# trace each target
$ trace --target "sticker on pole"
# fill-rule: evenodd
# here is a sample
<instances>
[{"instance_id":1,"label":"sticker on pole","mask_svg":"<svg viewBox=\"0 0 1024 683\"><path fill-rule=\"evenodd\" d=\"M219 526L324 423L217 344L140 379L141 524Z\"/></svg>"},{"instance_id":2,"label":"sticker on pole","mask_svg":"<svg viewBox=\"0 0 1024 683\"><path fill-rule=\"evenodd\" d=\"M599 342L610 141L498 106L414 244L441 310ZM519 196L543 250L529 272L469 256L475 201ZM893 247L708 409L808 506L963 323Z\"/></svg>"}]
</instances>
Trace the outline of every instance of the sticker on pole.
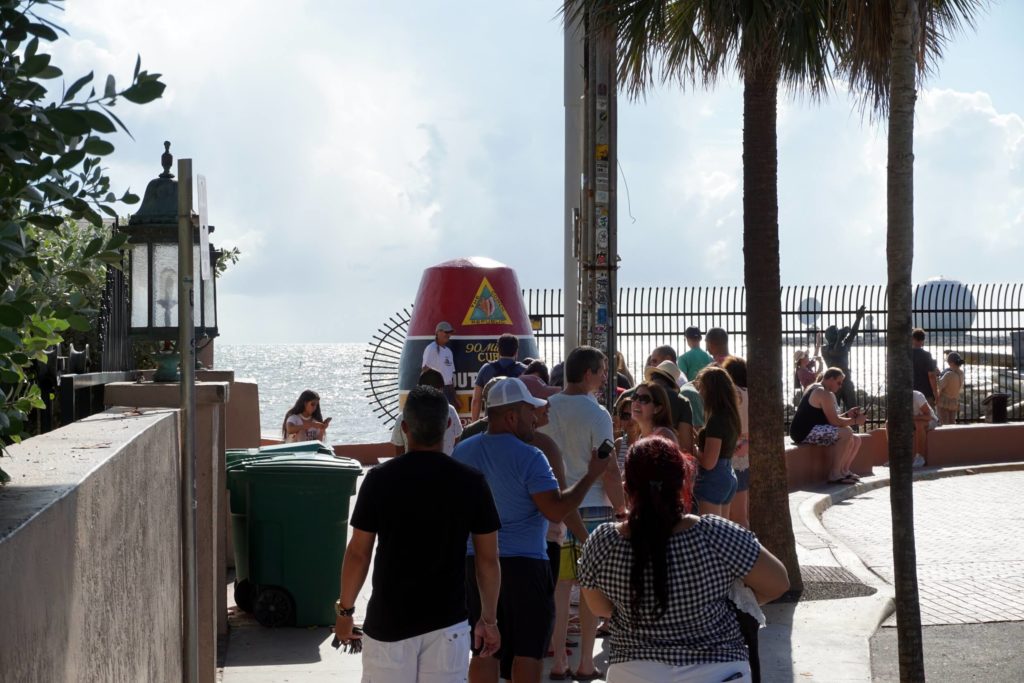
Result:
<instances>
[{"instance_id":1,"label":"sticker on pole","mask_svg":"<svg viewBox=\"0 0 1024 683\"><path fill-rule=\"evenodd\" d=\"M200 246L201 280L208 281L212 278L210 258L207 194L207 185L205 175L197 174L197 185L199 220Z\"/></svg>"},{"instance_id":2,"label":"sticker on pole","mask_svg":"<svg viewBox=\"0 0 1024 683\"><path fill-rule=\"evenodd\" d=\"M490 324L509 325L513 324L505 308L487 278L484 276L478 289L463 321L463 325L475 325Z\"/></svg>"}]
</instances>

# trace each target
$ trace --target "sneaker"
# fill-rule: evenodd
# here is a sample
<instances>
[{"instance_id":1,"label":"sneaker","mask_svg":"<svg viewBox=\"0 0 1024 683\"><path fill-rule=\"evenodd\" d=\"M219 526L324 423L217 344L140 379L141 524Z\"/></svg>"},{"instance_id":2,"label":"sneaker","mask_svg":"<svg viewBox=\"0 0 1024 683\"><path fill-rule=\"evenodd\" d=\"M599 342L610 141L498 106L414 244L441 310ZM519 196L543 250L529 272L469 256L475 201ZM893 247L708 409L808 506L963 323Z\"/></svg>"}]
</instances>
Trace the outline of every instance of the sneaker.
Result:
<instances>
[{"instance_id":1,"label":"sneaker","mask_svg":"<svg viewBox=\"0 0 1024 683\"><path fill-rule=\"evenodd\" d=\"M924 457L920 454L916 454L912 462L912 467L917 468L923 467L925 465L925 461Z\"/></svg>"}]
</instances>

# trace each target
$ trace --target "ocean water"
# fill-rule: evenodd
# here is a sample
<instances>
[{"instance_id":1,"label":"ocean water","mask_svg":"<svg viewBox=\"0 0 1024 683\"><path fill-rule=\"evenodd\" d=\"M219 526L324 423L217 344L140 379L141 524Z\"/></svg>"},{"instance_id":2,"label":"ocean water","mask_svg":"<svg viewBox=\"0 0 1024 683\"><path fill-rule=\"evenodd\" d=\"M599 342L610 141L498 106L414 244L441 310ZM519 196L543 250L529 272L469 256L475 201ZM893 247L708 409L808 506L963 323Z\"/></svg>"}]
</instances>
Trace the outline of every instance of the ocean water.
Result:
<instances>
[{"instance_id":1,"label":"ocean water","mask_svg":"<svg viewBox=\"0 0 1024 683\"><path fill-rule=\"evenodd\" d=\"M320 393L323 416L334 418L326 435L331 444L379 443L389 441L391 424L376 416L367 396L363 362L368 346L361 343L327 344L217 345L215 363L217 369L233 369L238 379L253 379L259 384L261 432L269 436L280 436L284 415L305 388ZM851 359L853 379L857 387L875 398L884 396L885 347L875 344L859 344L854 347ZM966 370L968 402L977 403L966 417L981 416L980 400L992 390L992 367L985 365L967 365ZM797 347L786 344L783 349L784 401L793 393L792 353ZM631 339L624 349L628 358L639 358L657 343L652 339L645 344ZM1008 348L973 347L959 346L962 351L1010 353ZM1020 389L1001 387L1011 394L1011 404L1021 400ZM642 376L642 368L631 363L631 370L638 381ZM555 358L558 351L550 347L541 351ZM741 355L746 350L741 347L734 350ZM945 368L939 358L940 370Z\"/></svg>"},{"instance_id":2,"label":"ocean water","mask_svg":"<svg viewBox=\"0 0 1024 683\"><path fill-rule=\"evenodd\" d=\"M216 345L215 368L235 370L236 379L254 379L259 386L261 432L266 435L280 436L284 416L304 389L311 389L320 394L322 416L333 418L326 439L333 444L374 443L388 441L391 427L375 416L365 392L362 371L366 345L358 343L324 344Z\"/></svg>"}]
</instances>

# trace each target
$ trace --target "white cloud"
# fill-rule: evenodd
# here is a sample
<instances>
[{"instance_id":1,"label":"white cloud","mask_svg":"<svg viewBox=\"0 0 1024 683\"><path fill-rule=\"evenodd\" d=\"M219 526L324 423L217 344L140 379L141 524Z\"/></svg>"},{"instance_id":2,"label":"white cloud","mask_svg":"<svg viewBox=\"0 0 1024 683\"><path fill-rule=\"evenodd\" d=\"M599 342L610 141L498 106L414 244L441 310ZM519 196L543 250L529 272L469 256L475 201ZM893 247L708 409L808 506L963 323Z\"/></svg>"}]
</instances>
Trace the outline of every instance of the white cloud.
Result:
<instances>
[{"instance_id":1,"label":"white cloud","mask_svg":"<svg viewBox=\"0 0 1024 683\"><path fill-rule=\"evenodd\" d=\"M514 13L470 3L286 3L184 0L174 4L76 0L59 20L72 34L58 42L57 61L71 77L95 68L98 78L111 71L124 83L140 51L144 68L163 73L168 86L164 99L141 108L124 103L116 108L137 139L121 136L109 165L116 188L140 191L158 172L162 140L172 140L175 156L189 156L208 178L216 244L240 246L244 256L220 284L223 330L229 340L325 341L366 339L381 320L412 301L423 268L460 256L482 253L514 266L526 288L562 285L562 39L554 5L527 2ZM621 283L634 285L739 284L742 280L742 85L730 78L710 94L660 87L641 103L619 100L619 158L630 190L619 180ZM916 121L917 279L941 272L967 281L1015 278L1024 255L1024 112L998 110L989 94L936 89L921 92ZM820 105L782 99L779 109L779 190L783 283L884 282L886 128L863 122L842 89Z\"/></svg>"}]
</instances>

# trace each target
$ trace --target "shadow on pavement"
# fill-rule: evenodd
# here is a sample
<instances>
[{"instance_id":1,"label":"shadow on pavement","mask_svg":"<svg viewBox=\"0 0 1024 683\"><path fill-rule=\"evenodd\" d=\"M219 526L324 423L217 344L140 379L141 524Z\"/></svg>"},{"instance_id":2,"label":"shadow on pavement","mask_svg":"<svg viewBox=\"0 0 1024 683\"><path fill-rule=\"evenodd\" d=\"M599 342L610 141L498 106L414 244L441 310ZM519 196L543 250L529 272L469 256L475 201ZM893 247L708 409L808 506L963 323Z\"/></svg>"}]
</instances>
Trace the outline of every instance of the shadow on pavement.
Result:
<instances>
[{"instance_id":1,"label":"shadow on pavement","mask_svg":"<svg viewBox=\"0 0 1024 683\"><path fill-rule=\"evenodd\" d=\"M321 648L325 641L330 641L333 637L333 630L328 627L302 628L281 628L273 629L260 626L251 616L242 614L232 616L231 623L230 646L226 654L224 666L229 667L248 667L274 665L312 664L321 661Z\"/></svg>"},{"instance_id":2,"label":"shadow on pavement","mask_svg":"<svg viewBox=\"0 0 1024 683\"><path fill-rule=\"evenodd\" d=\"M1024 680L1024 649L1020 646L1024 638L1024 622L923 626L923 640L926 678L931 681L983 681L987 683L1016 682ZM880 628L870 641L872 677L876 683L894 683L900 681L896 628Z\"/></svg>"},{"instance_id":3,"label":"shadow on pavement","mask_svg":"<svg viewBox=\"0 0 1024 683\"><path fill-rule=\"evenodd\" d=\"M793 669L792 642L792 627L796 606L795 602L782 603L776 602L762 607L769 624L759 632L758 646L761 669L761 679L764 683L787 682L795 680Z\"/></svg>"}]
</instances>

